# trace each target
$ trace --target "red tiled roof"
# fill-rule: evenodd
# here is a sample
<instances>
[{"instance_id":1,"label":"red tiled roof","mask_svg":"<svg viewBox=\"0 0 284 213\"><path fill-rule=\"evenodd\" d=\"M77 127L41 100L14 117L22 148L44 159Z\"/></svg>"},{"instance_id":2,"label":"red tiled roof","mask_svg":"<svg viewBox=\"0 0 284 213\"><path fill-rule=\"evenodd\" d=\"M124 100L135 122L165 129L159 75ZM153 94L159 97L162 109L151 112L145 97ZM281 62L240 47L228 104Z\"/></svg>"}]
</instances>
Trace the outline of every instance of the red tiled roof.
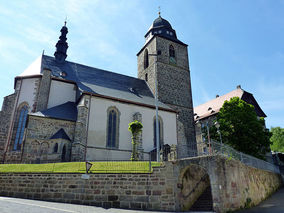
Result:
<instances>
[{"instance_id":1,"label":"red tiled roof","mask_svg":"<svg viewBox=\"0 0 284 213\"><path fill-rule=\"evenodd\" d=\"M195 117L194 115L195 120L198 120L203 118L208 117L214 114L218 113L224 102L227 100L229 101L231 98L236 97L242 98L243 94L244 94L244 90L240 89L242 88L238 88L222 96L220 96L214 99L207 102L196 107L194 107L194 111Z\"/></svg>"},{"instance_id":2,"label":"red tiled roof","mask_svg":"<svg viewBox=\"0 0 284 213\"><path fill-rule=\"evenodd\" d=\"M194 107L194 118L195 120L199 120L208 117L218 113L223 104L226 100L230 101L229 100L234 97L238 97L248 103L253 105L258 116L261 117L266 117L265 113L264 113L251 93L249 93L242 89L238 85L237 89L234 90L222 96L216 98L207 102L196 107Z\"/></svg>"}]
</instances>

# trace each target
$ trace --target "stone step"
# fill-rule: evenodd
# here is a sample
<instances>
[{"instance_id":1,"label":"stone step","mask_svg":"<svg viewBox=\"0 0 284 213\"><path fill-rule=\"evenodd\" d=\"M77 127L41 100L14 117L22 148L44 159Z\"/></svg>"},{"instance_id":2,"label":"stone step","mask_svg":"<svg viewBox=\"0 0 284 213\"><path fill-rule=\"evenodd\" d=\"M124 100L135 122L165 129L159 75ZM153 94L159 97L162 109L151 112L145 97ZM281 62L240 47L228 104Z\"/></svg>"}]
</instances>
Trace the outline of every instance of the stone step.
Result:
<instances>
[{"instance_id":1,"label":"stone step","mask_svg":"<svg viewBox=\"0 0 284 213\"><path fill-rule=\"evenodd\" d=\"M197 200L193 205L190 210L191 211L212 211L213 209L213 204L211 191L211 187L209 185L204 191L203 193Z\"/></svg>"}]
</instances>

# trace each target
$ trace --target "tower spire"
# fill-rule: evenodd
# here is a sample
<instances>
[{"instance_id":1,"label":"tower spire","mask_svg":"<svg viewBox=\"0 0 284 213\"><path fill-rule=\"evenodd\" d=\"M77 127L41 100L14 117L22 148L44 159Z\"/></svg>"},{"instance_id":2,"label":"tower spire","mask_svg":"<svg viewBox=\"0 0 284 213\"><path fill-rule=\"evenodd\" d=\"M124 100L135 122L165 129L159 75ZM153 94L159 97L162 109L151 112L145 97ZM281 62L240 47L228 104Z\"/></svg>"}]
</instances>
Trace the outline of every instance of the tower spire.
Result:
<instances>
[{"instance_id":1,"label":"tower spire","mask_svg":"<svg viewBox=\"0 0 284 213\"><path fill-rule=\"evenodd\" d=\"M56 61L60 62L64 62L67 56L68 43L66 42L67 38L66 36L68 32L68 28L66 26L66 18L64 24L64 25L61 29L61 34L58 41L56 45L56 50L54 54Z\"/></svg>"},{"instance_id":2,"label":"tower spire","mask_svg":"<svg viewBox=\"0 0 284 213\"><path fill-rule=\"evenodd\" d=\"M159 5L158 10L158 14L160 18L161 16L161 7Z\"/></svg>"}]
</instances>

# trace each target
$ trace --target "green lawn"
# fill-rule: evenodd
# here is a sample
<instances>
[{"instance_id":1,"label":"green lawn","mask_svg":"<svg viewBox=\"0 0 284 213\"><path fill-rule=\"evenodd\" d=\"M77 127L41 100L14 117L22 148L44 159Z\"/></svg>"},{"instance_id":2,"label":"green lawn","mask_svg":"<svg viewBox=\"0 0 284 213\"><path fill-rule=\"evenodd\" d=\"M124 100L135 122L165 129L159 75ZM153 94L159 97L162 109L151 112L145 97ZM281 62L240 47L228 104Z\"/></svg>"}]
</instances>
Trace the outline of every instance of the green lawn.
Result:
<instances>
[{"instance_id":1,"label":"green lawn","mask_svg":"<svg viewBox=\"0 0 284 213\"><path fill-rule=\"evenodd\" d=\"M9 172L16 173L85 173L85 162L70 162L66 163L59 163L37 164L0 164L0 173L11 173ZM91 162L93 165L90 170L90 173L150 173L153 171L153 167L157 167L162 164L158 162L151 162L151 171L149 171L149 162L145 161L138 161L134 162L128 161L122 161L118 162Z\"/></svg>"}]
</instances>

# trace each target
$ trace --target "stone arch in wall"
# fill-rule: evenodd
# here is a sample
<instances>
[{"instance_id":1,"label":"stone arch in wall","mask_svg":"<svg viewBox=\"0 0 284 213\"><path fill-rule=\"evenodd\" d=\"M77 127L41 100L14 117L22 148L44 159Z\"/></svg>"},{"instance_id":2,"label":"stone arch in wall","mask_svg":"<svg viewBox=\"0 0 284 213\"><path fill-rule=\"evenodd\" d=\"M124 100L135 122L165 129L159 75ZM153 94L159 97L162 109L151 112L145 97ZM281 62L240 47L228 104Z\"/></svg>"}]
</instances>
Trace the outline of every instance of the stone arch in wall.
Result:
<instances>
[{"instance_id":1,"label":"stone arch in wall","mask_svg":"<svg viewBox=\"0 0 284 213\"><path fill-rule=\"evenodd\" d=\"M36 141L32 141L31 144L30 151L29 149L30 154L32 154L36 156L39 154L40 143L39 142L35 140Z\"/></svg>"},{"instance_id":2,"label":"stone arch in wall","mask_svg":"<svg viewBox=\"0 0 284 213\"><path fill-rule=\"evenodd\" d=\"M49 147L49 143L47 142L42 142L41 145L40 150L41 154L41 158L43 161L47 161L48 159Z\"/></svg>"},{"instance_id":3,"label":"stone arch in wall","mask_svg":"<svg viewBox=\"0 0 284 213\"><path fill-rule=\"evenodd\" d=\"M180 189L179 193L180 201L180 207L182 211L212 211L213 209L212 189L211 188L210 177L206 169L199 165L195 164L190 164L182 169L181 169L178 181L178 188Z\"/></svg>"}]
</instances>

